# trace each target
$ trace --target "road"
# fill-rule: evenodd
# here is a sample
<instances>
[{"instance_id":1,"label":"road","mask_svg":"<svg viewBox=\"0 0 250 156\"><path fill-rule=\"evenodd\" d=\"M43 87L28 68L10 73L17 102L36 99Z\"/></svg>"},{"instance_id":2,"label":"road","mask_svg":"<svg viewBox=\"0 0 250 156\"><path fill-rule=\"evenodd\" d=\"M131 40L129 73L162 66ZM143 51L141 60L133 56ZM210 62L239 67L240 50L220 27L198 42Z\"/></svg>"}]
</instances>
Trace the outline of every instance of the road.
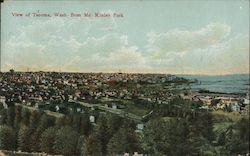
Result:
<instances>
[{"instance_id":1,"label":"road","mask_svg":"<svg viewBox=\"0 0 250 156\"><path fill-rule=\"evenodd\" d=\"M77 103L85 107L98 109L101 110L112 113L113 114L115 114L121 117L122 117L126 118L124 117L131 119L135 121L141 121L143 118L140 116L130 113L124 111L120 109L115 109L108 107L104 106L101 104L91 104L84 102L73 100L69 100L69 102L72 102Z\"/></svg>"}]
</instances>

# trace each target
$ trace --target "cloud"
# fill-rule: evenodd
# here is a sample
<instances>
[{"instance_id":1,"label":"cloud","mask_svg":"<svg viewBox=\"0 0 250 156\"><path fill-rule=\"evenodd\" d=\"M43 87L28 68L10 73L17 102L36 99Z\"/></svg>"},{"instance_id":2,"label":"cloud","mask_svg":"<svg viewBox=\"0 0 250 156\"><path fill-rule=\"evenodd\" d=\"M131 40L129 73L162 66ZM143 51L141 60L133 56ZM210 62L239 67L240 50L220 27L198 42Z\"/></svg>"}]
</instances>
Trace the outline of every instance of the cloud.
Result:
<instances>
[{"instance_id":1,"label":"cloud","mask_svg":"<svg viewBox=\"0 0 250 156\"><path fill-rule=\"evenodd\" d=\"M126 37L123 36L119 37L116 35L112 35L112 38L117 44L112 45L107 47L105 43L111 41L112 44L111 36L108 36L97 39L92 38L87 41L89 42L85 42L75 57L65 66L71 70L80 71L82 70L87 71L95 71L116 72L120 70L129 72L133 71L135 72L141 69L145 66L145 61L143 55L142 57L142 52L138 51L138 48L135 46L127 46L127 44ZM96 45L97 47L93 49L90 49L89 45ZM94 44L89 44L89 43L93 43Z\"/></svg>"},{"instance_id":2,"label":"cloud","mask_svg":"<svg viewBox=\"0 0 250 156\"><path fill-rule=\"evenodd\" d=\"M165 57L159 58L150 57L147 62L156 67L155 69L164 72L184 73L199 74L220 74L241 73L245 73L249 71L249 45L248 41L249 35L237 35L227 40L209 46L205 48L199 48L193 49L183 53L174 52L166 53Z\"/></svg>"},{"instance_id":3,"label":"cloud","mask_svg":"<svg viewBox=\"0 0 250 156\"><path fill-rule=\"evenodd\" d=\"M178 30L180 29L171 30L161 33L149 33L144 37L147 37L147 47L146 51L135 43L131 43L128 34L113 32L103 33L103 30L99 29L100 21L97 22L98 27L90 21L72 20L63 20L61 17L56 19L43 21L37 20L32 23L19 28L17 33L13 33L3 45L3 52L2 63L4 71L14 67L17 70L26 70L28 67L31 70L59 71L58 70L66 71L89 72L116 72L120 70L127 72L176 73L209 74L217 74L249 72L249 35L238 34L234 35L231 32L231 28L229 25L217 23L211 23L197 30ZM92 35L92 31L99 31L96 36ZM115 28L119 26L115 23ZM112 19L108 23L113 22ZM81 24L81 29L78 28Z\"/></svg>"},{"instance_id":4,"label":"cloud","mask_svg":"<svg viewBox=\"0 0 250 156\"><path fill-rule=\"evenodd\" d=\"M154 67L155 70L163 72L179 73L206 74L221 74L240 73L244 73L249 72L249 35L245 35L241 34L232 35L231 31L231 27L225 24L213 23L198 30L191 31L185 30L178 30L178 29L162 33L157 34L152 32L148 34L148 46L147 46L149 55L147 56L146 61L150 66Z\"/></svg>"},{"instance_id":5,"label":"cloud","mask_svg":"<svg viewBox=\"0 0 250 156\"><path fill-rule=\"evenodd\" d=\"M141 65L145 63L144 59L141 53L142 52L138 52L138 48L136 47L131 47L125 48L127 47L122 47L116 51L110 53L109 55L110 61L117 65L124 65L133 66Z\"/></svg>"},{"instance_id":6,"label":"cloud","mask_svg":"<svg viewBox=\"0 0 250 156\"><path fill-rule=\"evenodd\" d=\"M148 38L148 47L149 51L151 51L156 58L160 58L165 56L167 53L174 52L172 53L181 52L186 52L191 51L197 49L202 49L219 43L223 41L229 34L231 30L230 26L224 24L212 23L201 29L192 31L184 30L178 30L180 29L173 30L163 33L161 33L157 34L152 32L147 34Z\"/></svg>"}]
</instances>

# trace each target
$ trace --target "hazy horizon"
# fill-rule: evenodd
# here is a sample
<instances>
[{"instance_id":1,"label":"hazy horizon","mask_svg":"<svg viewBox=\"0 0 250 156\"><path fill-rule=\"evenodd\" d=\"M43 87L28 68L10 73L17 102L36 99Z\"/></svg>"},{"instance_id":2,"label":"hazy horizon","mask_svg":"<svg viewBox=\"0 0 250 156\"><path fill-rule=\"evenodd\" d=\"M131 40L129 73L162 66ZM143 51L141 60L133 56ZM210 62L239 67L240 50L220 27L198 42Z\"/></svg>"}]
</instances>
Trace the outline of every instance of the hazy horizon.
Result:
<instances>
[{"instance_id":1,"label":"hazy horizon","mask_svg":"<svg viewBox=\"0 0 250 156\"><path fill-rule=\"evenodd\" d=\"M250 77L250 73L241 73L225 74L216 74L218 75L214 74L190 74L174 73L169 73L165 72L167 73L160 72L156 73L158 72L125 72L121 71L107 72L98 71L94 72L88 71L90 72L86 72L82 71L82 72L77 71L79 72L69 71L52 71L54 70L48 71L40 71L42 70L34 71L29 71L31 70L27 71L28 70L21 71L17 71L14 69L13 68L14 72L21 73L37 73L41 72L48 73L73 73L86 74L90 73L97 74L103 73L104 74L111 74L115 73L130 74L161 74L165 75L163 74L169 75L167 74L174 75L179 75L183 76L187 75L200 76L222 76L239 75L249 75ZM2 73L6 73L10 71L11 69L7 71L1 71Z\"/></svg>"}]
</instances>

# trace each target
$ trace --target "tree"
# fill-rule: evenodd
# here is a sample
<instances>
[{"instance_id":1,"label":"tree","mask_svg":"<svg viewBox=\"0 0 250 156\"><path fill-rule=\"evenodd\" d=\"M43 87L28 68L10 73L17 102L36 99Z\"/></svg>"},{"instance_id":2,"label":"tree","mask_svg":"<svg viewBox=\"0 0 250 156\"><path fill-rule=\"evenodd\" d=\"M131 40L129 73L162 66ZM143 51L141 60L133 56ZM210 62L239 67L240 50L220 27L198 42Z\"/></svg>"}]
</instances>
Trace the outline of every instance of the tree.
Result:
<instances>
[{"instance_id":1,"label":"tree","mask_svg":"<svg viewBox=\"0 0 250 156\"><path fill-rule=\"evenodd\" d=\"M55 127L51 127L47 129L42 133L41 137L40 146L40 150L47 153L52 154L54 154L54 150L53 148L55 141L55 137L57 130Z\"/></svg>"},{"instance_id":2,"label":"tree","mask_svg":"<svg viewBox=\"0 0 250 156\"><path fill-rule=\"evenodd\" d=\"M123 123L123 119L120 117L116 115L111 114L107 114L107 125L109 136L111 137L119 130Z\"/></svg>"},{"instance_id":3,"label":"tree","mask_svg":"<svg viewBox=\"0 0 250 156\"><path fill-rule=\"evenodd\" d=\"M2 109L1 111L0 109L0 124L3 125L7 123L7 110L6 109Z\"/></svg>"},{"instance_id":4,"label":"tree","mask_svg":"<svg viewBox=\"0 0 250 156\"><path fill-rule=\"evenodd\" d=\"M103 155L106 155L107 153L107 145L110 138L108 131L107 119L106 116L102 115L100 115L98 120L97 123L97 124L94 130L94 135L96 138L96 139L100 141L102 148L101 152L102 152Z\"/></svg>"},{"instance_id":5,"label":"tree","mask_svg":"<svg viewBox=\"0 0 250 156\"><path fill-rule=\"evenodd\" d=\"M231 155L244 154L249 153L249 119L243 118L241 119L227 130L226 134L225 143L225 149L230 152Z\"/></svg>"},{"instance_id":6,"label":"tree","mask_svg":"<svg viewBox=\"0 0 250 156\"><path fill-rule=\"evenodd\" d=\"M211 142L210 142L204 137L200 135L198 135L194 132L191 131L188 136L188 140L186 144L188 145L188 149L187 154L195 156L199 156L202 155L207 156L218 155L220 154L216 154L215 148L212 146Z\"/></svg>"},{"instance_id":7,"label":"tree","mask_svg":"<svg viewBox=\"0 0 250 156\"><path fill-rule=\"evenodd\" d=\"M89 156L89 155L94 156L101 156L103 155L102 150L102 146L100 141L96 135L95 134L91 134L86 140L85 138L84 148L83 146L83 151L84 155Z\"/></svg>"},{"instance_id":8,"label":"tree","mask_svg":"<svg viewBox=\"0 0 250 156\"><path fill-rule=\"evenodd\" d=\"M33 125L29 125L31 126L32 134L31 138L31 142L33 142L32 146L31 147L32 151L39 151L40 149L40 139L43 132L49 127L53 126L54 122L53 124L53 118L48 116L49 115L43 114L39 122L39 119L37 119L37 123L32 126ZM34 116L30 118L32 119L32 118L34 119L39 116L41 116L41 113L40 115L36 116L38 115L32 115ZM31 122L29 123L32 123L32 120L30 120Z\"/></svg>"},{"instance_id":9,"label":"tree","mask_svg":"<svg viewBox=\"0 0 250 156\"><path fill-rule=\"evenodd\" d=\"M16 106L15 107L15 113L14 126L12 126L16 129L20 129L19 128L22 118L21 114L22 110L22 107L18 105Z\"/></svg>"},{"instance_id":10,"label":"tree","mask_svg":"<svg viewBox=\"0 0 250 156\"><path fill-rule=\"evenodd\" d=\"M18 146L21 151L25 151L30 152L31 150L30 134L30 132L27 126L23 125L22 125L19 130L18 135Z\"/></svg>"},{"instance_id":11,"label":"tree","mask_svg":"<svg viewBox=\"0 0 250 156\"><path fill-rule=\"evenodd\" d=\"M143 132L142 142L142 146L145 151L150 154L155 155L186 155L188 148L187 140L188 132L188 126L185 120L181 119L173 118L168 118L166 119L160 119L152 120L147 123L146 127Z\"/></svg>"},{"instance_id":12,"label":"tree","mask_svg":"<svg viewBox=\"0 0 250 156\"><path fill-rule=\"evenodd\" d=\"M80 152L77 151L77 146L79 135L79 134L70 127L69 126L65 126L63 127L62 127L58 130L57 130L55 138L54 150L56 154L70 155L74 155Z\"/></svg>"},{"instance_id":13,"label":"tree","mask_svg":"<svg viewBox=\"0 0 250 156\"><path fill-rule=\"evenodd\" d=\"M10 125L8 126L13 127L14 123L15 115L15 109L13 105L11 108L10 106L7 110L7 125Z\"/></svg>"},{"instance_id":14,"label":"tree","mask_svg":"<svg viewBox=\"0 0 250 156\"><path fill-rule=\"evenodd\" d=\"M22 110L21 114L22 118L22 122L20 122L26 126L30 126L29 125L30 111L26 108L23 107Z\"/></svg>"},{"instance_id":15,"label":"tree","mask_svg":"<svg viewBox=\"0 0 250 156\"><path fill-rule=\"evenodd\" d=\"M194 156L205 155L205 156L214 155L216 152L214 147L213 146L212 141L214 140L213 123L212 117L211 113L207 113L203 112L205 113L198 113L196 118L191 118L193 119L189 120L189 129L188 140L187 145L188 143L189 147L188 153L194 155Z\"/></svg>"},{"instance_id":16,"label":"tree","mask_svg":"<svg viewBox=\"0 0 250 156\"><path fill-rule=\"evenodd\" d=\"M39 125L39 121L41 117L41 112L39 112L35 110L36 111L32 111L30 112L29 125L29 129L32 131L30 132L34 132Z\"/></svg>"},{"instance_id":17,"label":"tree","mask_svg":"<svg viewBox=\"0 0 250 156\"><path fill-rule=\"evenodd\" d=\"M9 126L4 125L0 126L0 149L13 150L15 149L16 137L15 139L15 134L14 130Z\"/></svg>"},{"instance_id":18,"label":"tree","mask_svg":"<svg viewBox=\"0 0 250 156\"><path fill-rule=\"evenodd\" d=\"M108 144L108 153L109 155L113 155L122 154L126 152L132 153L140 150L139 145L139 138L137 134L135 133L135 129L132 127L126 124L124 124L113 136L110 140Z\"/></svg>"},{"instance_id":19,"label":"tree","mask_svg":"<svg viewBox=\"0 0 250 156\"><path fill-rule=\"evenodd\" d=\"M4 109L3 103L1 101L0 104L0 111Z\"/></svg>"},{"instance_id":20,"label":"tree","mask_svg":"<svg viewBox=\"0 0 250 156\"><path fill-rule=\"evenodd\" d=\"M37 129L40 131L43 131L49 127L51 127L55 125L55 121L54 117L48 116L47 114L43 114L41 118Z\"/></svg>"},{"instance_id":21,"label":"tree","mask_svg":"<svg viewBox=\"0 0 250 156\"><path fill-rule=\"evenodd\" d=\"M190 121L190 131L192 131L195 135L204 137L206 139L210 142L212 142L214 139L213 126L213 122L211 113L200 113L197 117Z\"/></svg>"},{"instance_id":22,"label":"tree","mask_svg":"<svg viewBox=\"0 0 250 156\"><path fill-rule=\"evenodd\" d=\"M75 131L80 132L81 117L80 114L76 113L77 114L73 114L72 117L72 127Z\"/></svg>"},{"instance_id":23,"label":"tree","mask_svg":"<svg viewBox=\"0 0 250 156\"><path fill-rule=\"evenodd\" d=\"M40 147L40 138L41 132L37 131L37 127L39 126L41 115L42 113L38 111L34 110L36 111L31 111L29 121L29 125L28 129L29 127L30 138L30 142L32 142L30 147L31 151L39 151Z\"/></svg>"},{"instance_id":24,"label":"tree","mask_svg":"<svg viewBox=\"0 0 250 156\"><path fill-rule=\"evenodd\" d=\"M86 136L88 136L89 135L92 128L92 126L89 120L89 116L84 114L85 115L81 115L80 128L80 134L82 134Z\"/></svg>"},{"instance_id":25,"label":"tree","mask_svg":"<svg viewBox=\"0 0 250 156\"><path fill-rule=\"evenodd\" d=\"M10 73L14 73L14 69L10 69L9 71Z\"/></svg>"},{"instance_id":26,"label":"tree","mask_svg":"<svg viewBox=\"0 0 250 156\"><path fill-rule=\"evenodd\" d=\"M78 139L77 148L77 152L79 152L78 155L84 156L84 148L85 140L85 136L81 135Z\"/></svg>"},{"instance_id":27,"label":"tree","mask_svg":"<svg viewBox=\"0 0 250 156\"><path fill-rule=\"evenodd\" d=\"M65 116L57 118L56 117L55 124L56 128L58 128L58 129L62 127L63 125L64 127L64 124Z\"/></svg>"}]
</instances>

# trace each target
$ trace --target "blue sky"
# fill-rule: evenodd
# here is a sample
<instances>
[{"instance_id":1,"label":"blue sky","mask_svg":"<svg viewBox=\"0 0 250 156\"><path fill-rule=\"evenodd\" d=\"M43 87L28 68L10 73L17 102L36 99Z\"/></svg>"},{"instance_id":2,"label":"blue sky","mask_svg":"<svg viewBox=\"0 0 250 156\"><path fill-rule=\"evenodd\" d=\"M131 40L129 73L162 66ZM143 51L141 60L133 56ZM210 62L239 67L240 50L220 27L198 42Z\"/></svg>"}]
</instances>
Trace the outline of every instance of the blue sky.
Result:
<instances>
[{"instance_id":1,"label":"blue sky","mask_svg":"<svg viewBox=\"0 0 250 156\"><path fill-rule=\"evenodd\" d=\"M69 2L65 1L47 1L43 2L39 1L5 1L2 6L2 37L1 45L2 57L2 70L7 71L11 68L18 70L25 71L28 69L34 71L55 71L86 72L116 72L120 70L124 72L136 72L192 74L222 74L245 73L249 73L249 1L245 0L233 1L198 0L190 1L181 0L179 1L156 1L146 0L144 1L73 1ZM40 13L48 13L53 14L57 12L66 13L69 15L72 13L123 13L123 18L112 17L108 18L64 17L14 17L11 13L30 13L37 12L38 9Z\"/></svg>"}]
</instances>

